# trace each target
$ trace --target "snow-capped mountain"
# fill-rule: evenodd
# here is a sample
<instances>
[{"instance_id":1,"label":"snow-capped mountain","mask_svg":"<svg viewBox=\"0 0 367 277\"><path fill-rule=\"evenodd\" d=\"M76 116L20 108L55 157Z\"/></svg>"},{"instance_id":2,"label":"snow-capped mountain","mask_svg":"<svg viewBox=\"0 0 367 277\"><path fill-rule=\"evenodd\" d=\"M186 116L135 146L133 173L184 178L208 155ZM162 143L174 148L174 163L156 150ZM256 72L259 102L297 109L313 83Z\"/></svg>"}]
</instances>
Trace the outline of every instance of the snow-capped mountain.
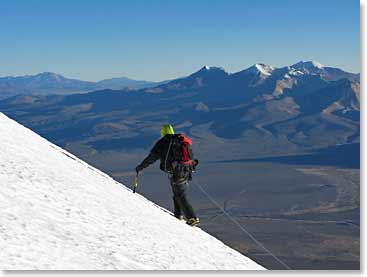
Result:
<instances>
[{"instance_id":1,"label":"snow-capped mountain","mask_svg":"<svg viewBox=\"0 0 367 277\"><path fill-rule=\"evenodd\" d=\"M204 66L199 70L186 77L178 79L173 81L175 83L183 81L185 79L189 81L196 81L207 82L211 82L216 80L222 80L229 76L229 72L228 74L224 69L220 67L208 66Z\"/></svg>"},{"instance_id":2,"label":"snow-capped mountain","mask_svg":"<svg viewBox=\"0 0 367 277\"><path fill-rule=\"evenodd\" d=\"M193 270L260 270L264 268L248 258L242 255L200 229L191 227L176 219L169 212L138 194L133 194L131 190L102 172L94 168L0 113L0 205L1 209L0 224L0 268L4 270L107 270L176 270L180 269Z\"/></svg>"},{"instance_id":3,"label":"snow-capped mountain","mask_svg":"<svg viewBox=\"0 0 367 277\"><path fill-rule=\"evenodd\" d=\"M294 72L299 75L300 74L305 74L318 75L323 79L329 81L333 81L338 80L344 78L348 79L352 81L359 81L359 74L355 74L347 72L344 71L338 68L330 67L322 65L320 62L316 61L301 61L291 66L290 65L290 70Z\"/></svg>"},{"instance_id":4,"label":"snow-capped mountain","mask_svg":"<svg viewBox=\"0 0 367 277\"><path fill-rule=\"evenodd\" d=\"M230 78L238 82L242 85L253 87L257 86L262 83L264 82L264 80L271 76L275 68L271 66L259 63L260 64L255 64L252 66L236 73L231 74Z\"/></svg>"},{"instance_id":5,"label":"snow-capped mountain","mask_svg":"<svg viewBox=\"0 0 367 277\"><path fill-rule=\"evenodd\" d=\"M310 72L316 72L320 71L325 67L320 62L316 61L301 61L291 66L293 68L301 71Z\"/></svg>"},{"instance_id":6,"label":"snow-capped mountain","mask_svg":"<svg viewBox=\"0 0 367 277\"><path fill-rule=\"evenodd\" d=\"M259 75L265 78L272 76L275 78L287 77L285 78L299 77L303 75L318 75L322 78L328 81L336 80L344 78L349 79L355 81L359 80L359 74L349 73L337 68L330 67L322 65L319 61L301 61L289 66L279 67L274 67L269 65L261 64L256 64L248 68L236 73L233 73L233 75L249 75L247 74Z\"/></svg>"},{"instance_id":7,"label":"snow-capped mountain","mask_svg":"<svg viewBox=\"0 0 367 277\"><path fill-rule=\"evenodd\" d=\"M282 75L285 76L292 76L294 77L304 75L319 75L326 80L337 80L343 78L351 79L354 81L359 78L359 74L355 74L346 72L340 69L326 66L317 61L301 61L292 65L283 67L275 67L263 64L256 64L240 72L240 73L244 74L248 73L257 74L265 76L270 76L274 74L276 76Z\"/></svg>"},{"instance_id":8,"label":"snow-capped mountain","mask_svg":"<svg viewBox=\"0 0 367 277\"><path fill-rule=\"evenodd\" d=\"M290 66L276 67L260 63L256 64L238 72L228 73L222 67L206 66L186 77L177 79L156 87L147 89L146 92L160 93L167 91L185 91L189 89L197 90L199 89L209 91L216 97L218 96L218 91L226 90L231 92L231 95L226 94L226 96L237 95L235 92L239 91L243 96L254 97L258 93L276 96L283 94L284 90L291 89L294 87L306 87L316 89L321 88L326 82L335 81L342 79L347 79L354 82L359 82L359 74L350 73L337 68L327 67L316 61L301 61Z\"/></svg>"},{"instance_id":9,"label":"snow-capped mountain","mask_svg":"<svg viewBox=\"0 0 367 277\"><path fill-rule=\"evenodd\" d=\"M223 85L229 75L224 69L220 67L208 66L206 65L197 71L187 76L173 80L158 86L151 88L145 89L146 92L155 93L159 93L167 91L181 91L189 89L195 90L204 88L209 87L213 89L217 89Z\"/></svg>"},{"instance_id":10,"label":"snow-capped mountain","mask_svg":"<svg viewBox=\"0 0 367 277\"><path fill-rule=\"evenodd\" d=\"M258 74L266 76L268 76L272 74L272 72L275 68L271 66L263 64L256 64L242 71L239 72L244 75L245 74Z\"/></svg>"},{"instance_id":11,"label":"snow-capped mountain","mask_svg":"<svg viewBox=\"0 0 367 277\"><path fill-rule=\"evenodd\" d=\"M216 73L228 75L228 73L222 67L210 66L206 65L201 68L201 69L194 73L189 76L198 76L210 74L214 74Z\"/></svg>"}]
</instances>

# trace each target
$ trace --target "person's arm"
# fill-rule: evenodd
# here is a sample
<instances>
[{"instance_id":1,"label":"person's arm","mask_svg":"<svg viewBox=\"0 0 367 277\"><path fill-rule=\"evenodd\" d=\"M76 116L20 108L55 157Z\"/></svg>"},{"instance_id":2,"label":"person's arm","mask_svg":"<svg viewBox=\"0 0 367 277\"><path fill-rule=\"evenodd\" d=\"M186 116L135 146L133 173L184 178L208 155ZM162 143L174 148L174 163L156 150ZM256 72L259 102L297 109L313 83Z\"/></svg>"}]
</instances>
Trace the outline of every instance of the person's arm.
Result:
<instances>
[{"instance_id":1,"label":"person's arm","mask_svg":"<svg viewBox=\"0 0 367 277\"><path fill-rule=\"evenodd\" d=\"M152 149L150 153L136 168L136 172L138 172L149 166L159 159L160 159L159 150L159 145L157 142L156 144Z\"/></svg>"},{"instance_id":2,"label":"person's arm","mask_svg":"<svg viewBox=\"0 0 367 277\"><path fill-rule=\"evenodd\" d=\"M141 164L136 167L136 170L137 172L140 171L154 163L155 161L159 159L159 156L154 153L151 152L142 162Z\"/></svg>"}]
</instances>

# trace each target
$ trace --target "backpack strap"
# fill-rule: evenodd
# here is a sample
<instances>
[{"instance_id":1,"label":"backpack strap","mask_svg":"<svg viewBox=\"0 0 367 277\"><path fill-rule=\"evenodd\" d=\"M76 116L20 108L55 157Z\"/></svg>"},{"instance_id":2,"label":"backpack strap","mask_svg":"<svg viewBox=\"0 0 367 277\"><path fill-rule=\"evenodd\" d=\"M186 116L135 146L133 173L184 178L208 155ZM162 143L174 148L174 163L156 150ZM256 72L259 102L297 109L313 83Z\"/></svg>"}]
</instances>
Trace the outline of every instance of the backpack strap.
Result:
<instances>
[{"instance_id":1,"label":"backpack strap","mask_svg":"<svg viewBox=\"0 0 367 277\"><path fill-rule=\"evenodd\" d=\"M173 138L171 138L170 141L166 155L165 160L164 167L164 171L167 171L167 162L170 150L171 150L171 147L173 142Z\"/></svg>"}]
</instances>

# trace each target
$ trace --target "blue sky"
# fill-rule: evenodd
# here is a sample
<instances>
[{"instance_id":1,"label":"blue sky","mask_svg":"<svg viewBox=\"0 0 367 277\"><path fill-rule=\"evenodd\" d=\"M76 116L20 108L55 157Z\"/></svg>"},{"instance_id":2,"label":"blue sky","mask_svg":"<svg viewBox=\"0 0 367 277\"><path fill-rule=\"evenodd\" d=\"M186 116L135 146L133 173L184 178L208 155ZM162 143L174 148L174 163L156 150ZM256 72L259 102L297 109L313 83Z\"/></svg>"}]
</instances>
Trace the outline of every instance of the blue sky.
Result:
<instances>
[{"instance_id":1,"label":"blue sky","mask_svg":"<svg viewBox=\"0 0 367 277\"><path fill-rule=\"evenodd\" d=\"M136 79L155 80L169 79L190 74L204 65L220 66L231 72L243 69L255 63L264 63L275 66L289 65L301 60L317 60L326 65L339 67L352 72L360 72L359 0L309 0L305 1L289 0L198 0L194 1L164 0L108 0L104 1L82 0L45 1L41 0L1 0L0 5L0 76L31 74L46 71L56 72L71 77L87 80L98 80L112 77L125 76Z\"/></svg>"}]
</instances>

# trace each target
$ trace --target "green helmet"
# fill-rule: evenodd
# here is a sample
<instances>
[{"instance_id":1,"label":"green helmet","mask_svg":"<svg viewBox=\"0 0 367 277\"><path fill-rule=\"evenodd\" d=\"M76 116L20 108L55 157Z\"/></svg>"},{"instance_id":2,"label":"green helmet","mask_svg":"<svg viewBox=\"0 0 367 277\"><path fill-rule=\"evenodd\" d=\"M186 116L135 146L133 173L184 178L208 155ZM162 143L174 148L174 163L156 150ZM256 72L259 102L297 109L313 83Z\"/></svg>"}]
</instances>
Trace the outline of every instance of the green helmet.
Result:
<instances>
[{"instance_id":1,"label":"green helmet","mask_svg":"<svg viewBox=\"0 0 367 277\"><path fill-rule=\"evenodd\" d=\"M163 124L161 131L161 136L163 137L168 134L174 135L172 134L174 134L174 130L172 125L168 124L164 125Z\"/></svg>"}]
</instances>

